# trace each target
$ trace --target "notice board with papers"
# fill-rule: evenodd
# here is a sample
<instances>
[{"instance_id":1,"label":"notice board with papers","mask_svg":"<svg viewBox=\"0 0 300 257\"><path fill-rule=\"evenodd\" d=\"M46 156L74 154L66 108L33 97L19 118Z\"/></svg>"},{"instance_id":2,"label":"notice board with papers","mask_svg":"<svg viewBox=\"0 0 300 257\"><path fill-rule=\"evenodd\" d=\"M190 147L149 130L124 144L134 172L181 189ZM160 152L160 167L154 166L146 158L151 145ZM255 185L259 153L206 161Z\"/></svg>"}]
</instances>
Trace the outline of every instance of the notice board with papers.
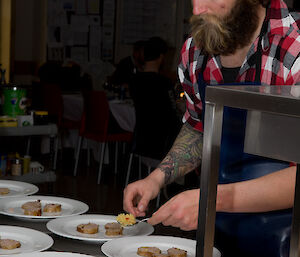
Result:
<instances>
[{"instance_id":1,"label":"notice board with papers","mask_svg":"<svg viewBox=\"0 0 300 257\"><path fill-rule=\"evenodd\" d=\"M48 0L47 5L47 59L54 61L63 61L66 59L70 59L79 63L96 62L102 60L113 60L114 50L115 4L115 0Z\"/></svg>"}]
</instances>

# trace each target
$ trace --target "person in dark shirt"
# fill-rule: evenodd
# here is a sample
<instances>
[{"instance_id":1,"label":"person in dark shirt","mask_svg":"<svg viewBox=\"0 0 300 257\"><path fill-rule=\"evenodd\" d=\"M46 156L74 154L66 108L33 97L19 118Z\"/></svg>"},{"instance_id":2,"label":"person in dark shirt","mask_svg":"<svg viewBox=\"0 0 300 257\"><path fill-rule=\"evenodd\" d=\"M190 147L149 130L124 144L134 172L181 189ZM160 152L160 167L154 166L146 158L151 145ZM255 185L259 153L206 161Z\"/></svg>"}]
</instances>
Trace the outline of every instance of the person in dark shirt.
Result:
<instances>
[{"instance_id":1,"label":"person in dark shirt","mask_svg":"<svg viewBox=\"0 0 300 257\"><path fill-rule=\"evenodd\" d=\"M130 80L131 80L132 76L138 72L143 70L144 60L144 46L145 42L143 41L137 41L133 46L133 50L132 55L129 56L124 58L117 64L115 72L113 74L109 80L109 83L119 86L123 86L127 88Z\"/></svg>"},{"instance_id":2,"label":"person in dark shirt","mask_svg":"<svg viewBox=\"0 0 300 257\"><path fill-rule=\"evenodd\" d=\"M180 128L180 120L176 113L174 86L170 80L159 73L164 60L164 56L167 51L167 45L164 40L158 37L152 37L145 43L144 52L144 57L145 63L143 72L139 72L134 76L129 85L129 92L134 102L136 113L136 127L135 131L136 135L136 151L140 154L149 157L161 160L170 148Z\"/></svg>"}]
</instances>

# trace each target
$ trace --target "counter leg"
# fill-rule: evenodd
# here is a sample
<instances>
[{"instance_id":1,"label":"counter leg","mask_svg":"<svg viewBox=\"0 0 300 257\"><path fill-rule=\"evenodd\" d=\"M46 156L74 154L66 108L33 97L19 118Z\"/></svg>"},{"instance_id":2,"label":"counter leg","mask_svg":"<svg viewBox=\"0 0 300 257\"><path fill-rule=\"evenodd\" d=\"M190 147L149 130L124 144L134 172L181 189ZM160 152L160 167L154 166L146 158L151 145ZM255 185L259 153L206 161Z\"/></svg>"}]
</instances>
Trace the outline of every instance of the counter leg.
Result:
<instances>
[{"instance_id":1,"label":"counter leg","mask_svg":"<svg viewBox=\"0 0 300 257\"><path fill-rule=\"evenodd\" d=\"M58 143L59 139L58 141L58 136L55 136L54 143L54 148L55 146L54 153L53 168L53 170L56 170L57 166L57 162L58 148Z\"/></svg>"},{"instance_id":2,"label":"counter leg","mask_svg":"<svg viewBox=\"0 0 300 257\"><path fill-rule=\"evenodd\" d=\"M206 103L204 129L204 134L203 151L201 173L200 196L198 222L196 256L199 257L212 257L213 252L214 238L216 207L216 198L218 178L219 168L220 150L223 114L223 105L216 105L212 103Z\"/></svg>"}]
</instances>

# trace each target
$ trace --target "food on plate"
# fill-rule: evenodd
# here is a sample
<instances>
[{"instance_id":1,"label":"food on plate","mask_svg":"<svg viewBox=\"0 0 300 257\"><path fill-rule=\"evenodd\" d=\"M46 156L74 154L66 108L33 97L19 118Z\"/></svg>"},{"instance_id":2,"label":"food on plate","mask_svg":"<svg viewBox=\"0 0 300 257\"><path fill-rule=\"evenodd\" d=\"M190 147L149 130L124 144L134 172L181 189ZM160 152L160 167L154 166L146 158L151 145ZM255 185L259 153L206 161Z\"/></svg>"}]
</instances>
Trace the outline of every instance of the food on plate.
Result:
<instances>
[{"instance_id":1,"label":"food on plate","mask_svg":"<svg viewBox=\"0 0 300 257\"><path fill-rule=\"evenodd\" d=\"M42 214L42 207L40 199L35 201L27 202L22 205L21 207L24 211L25 216L26 215L35 216L41 216ZM44 205L43 212L50 214L48 213L56 213L61 212L61 204L51 203Z\"/></svg>"},{"instance_id":2,"label":"food on plate","mask_svg":"<svg viewBox=\"0 0 300 257\"><path fill-rule=\"evenodd\" d=\"M40 200L36 200L38 201L27 202L25 203L21 206L23 210L24 209L37 208L41 208L41 204Z\"/></svg>"},{"instance_id":3,"label":"food on plate","mask_svg":"<svg viewBox=\"0 0 300 257\"><path fill-rule=\"evenodd\" d=\"M0 239L0 248L4 249L9 250L15 249L21 247L21 243L19 241L10 239Z\"/></svg>"},{"instance_id":4,"label":"food on plate","mask_svg":"<svg viewBox=\"0 0 300 257\"><path fill-rule=\"evenodd\" d=\"M187 251L177 248L174 247L167 250L169 256L172 257L186 257L187 255Z\"/></svg>"},{"instance_id":5,"label":"food on plate","mask_svg":"<svg viewBox=\"0 0 300 257\"><path fill-rule=\"evenodd\" d=\"M77 231L81 233L88 234L94 234L98 233L99 225L92 223L89 223L85 224L81 224L77 226Z\"/></svg>"},{"instance_id":6,"label":"food on plate","mask_svg":"<svg viewBox=\"0 0 300 257\"><path fill-rule=\"evenodd\" d=\"M5 195L9 193L10 192L9 188L0 188L0 195Z\"/></svg>"},{"instance_id":7,"label":"food on plate","mask_svg":"<svg viewBox=\"0 0 300 257\"><path fill-rule=\"evenodd\" d=\"M155 255L153 254L161 254L161 250L159 248L155 247L139 247L137 251L137 254L141 256L152 257Z\"/></svg>"},{"instance_id":8,"label":"food on plate","mask_svg":"<svg viewBox=\"0 0 300 257\"><path fill-rule=\"evenodd\" d=\"M131 214L127 214L121 213L123 214L119 214L116 219L118 223L122 225L123 226L128 226L133 225L137 222L136 221L135 217Z\"/></svg>"},{"instance_id":9,"label":"food on plate","mask_svg":"<svg viewBox=\"0 0 300 257\"><path fill-rule=\"evenodd\" d=\"M37 216L41 216L41 204L40 200L36 200L38 201L28 202L24 203L21 207L23 210L24 208L24 214L26 215Z\"/></svg>"},{"instance_id":10,"label":"food on plate","mask_svg":"<svg viewBox=\"0 0 300 257\"><path fill-rule=\"evenodd\" d=\"M159 253L155 253L157 254L153 254L152 257L169 257L169 255L167 254Z\"/></svg>"},{"instance_id":11,"label":"food on plate","mask_svg":"<svg viewBox=\"0 0 300 257\"><path fill-rule=\"evenodd\" d=\"M35 216L41 216L42 214L41 212L41 208L36 208L34 207L30 209L24 209L24 215Z\"/></svg>"},{"instance_id":12,"label":"food on plate","mask_svg":"<svg viewBox=\"0 0 300 257\"><path fill-rule=\"evenodd\" d=\"M46 204L44 208L43 207L43 212L50 213L54 213L61 212L61 204L57 204L51 203L50 204Z\"/></svg>"},{"instance_id":13,"label":"food on plate","mask_svg":"<svg viewBox=\"0 0 300 257\"><path fill-rule=\"evenodd\" d=\"M122 235L123 233L123 228L120 224L116 222L111 222L113 223L109 223L105 224L105 228L106 230L105 234L108 236L115 236Z\"/></svg>"}]
</instances>

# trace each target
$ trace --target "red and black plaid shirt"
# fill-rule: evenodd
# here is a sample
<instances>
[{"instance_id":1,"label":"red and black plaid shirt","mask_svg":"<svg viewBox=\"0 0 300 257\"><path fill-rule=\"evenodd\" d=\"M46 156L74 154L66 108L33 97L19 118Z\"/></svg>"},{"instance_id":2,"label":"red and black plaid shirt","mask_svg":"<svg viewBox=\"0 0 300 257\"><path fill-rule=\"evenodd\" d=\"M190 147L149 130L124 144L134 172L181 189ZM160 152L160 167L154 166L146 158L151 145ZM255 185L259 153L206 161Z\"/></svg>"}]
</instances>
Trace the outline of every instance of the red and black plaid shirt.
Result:
<instances>
[{"instance_id":1,"label":"red and black plaid shirt","mask_svg":"<svg viewBox=\"0 0 300 257\"><path fill-rule=\"evenodd\" d=\"M267 11L266 18L268 21L268 30L262 39L261 80L261 85L289 85L300 84L300 24L300 15L297 13L290 13L287 8L286 4L280 0L271 0L271 4ZM201 120L202 104L197 80L200 72L204 72L203 73L204 80L207 85L215 85L224 83L221 68L220 56L209 56L205 70L201 71L201 67L205 56L201 54L201 49L195 47L193 38L188 38L182 47L181 56L181 62L178 68L178 72L181 83L185 92L187 108L183 118L183 122L187 122L197 130L202 131L202 124ZM255 81L255 72L256 62L254 58L259 40L258 37L251 47L237 77L236 82L251 82Z\"/></svg>"}]
</instances>

